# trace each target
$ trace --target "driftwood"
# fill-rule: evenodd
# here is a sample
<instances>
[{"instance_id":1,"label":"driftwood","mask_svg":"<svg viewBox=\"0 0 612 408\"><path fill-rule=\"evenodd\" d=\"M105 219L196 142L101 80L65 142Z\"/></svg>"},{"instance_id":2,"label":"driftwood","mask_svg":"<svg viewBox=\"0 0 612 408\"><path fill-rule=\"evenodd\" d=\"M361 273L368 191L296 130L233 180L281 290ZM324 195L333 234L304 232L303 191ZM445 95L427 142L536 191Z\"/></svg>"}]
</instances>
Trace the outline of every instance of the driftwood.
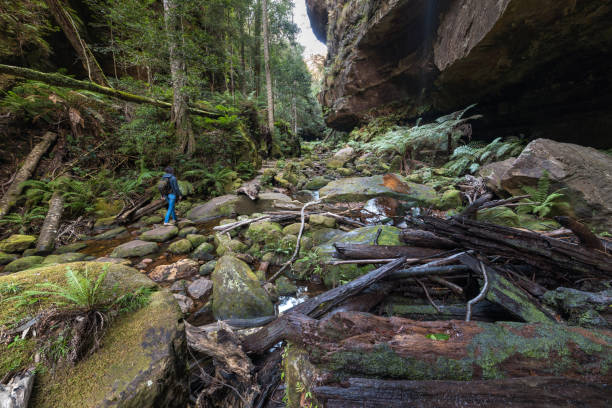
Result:
<instances>
[{"instance_id":1,"label":"driftwood","mask_svg":"<svg viewBox=\"0 0 612 408\"><path fill-rule=\"evenodd\" d=\"M373 245L361 244L356 244L334 243L333 245L340 259L385 259L403 257L408 257L412 258L419 257L429 257L439 255L441 250L423 247L399 246Z\"/></svg>"},{"instance_id":2,"label":"driftwood","mask_svg":"<svg viewBox=\"0 0 612 408\"><path fill-rule=\"evenodd\" d=\"M34 383L34 377L35 375L33 371L28 371L22 374L15 375L6 385L0 384L0 408L27 408Z\"/></svg>"},{"instance_id":3,"label":"driftwood","mask_svg":"<svg viewBox=\"0 0 612 408\"><path fill-rule=\"evenodd\" d=\"M601 251L605 251L605 247L601 240L587 227L583 224L572 218L567 216L558 216L554 218L558 223L567 228L571 230L578 238L581 244L587 248L593 249Z\"/></svg>"},{"instance_id":4,"label":"driftwood","mask_svg":"<svg viewBox=\"0 0 612 408\"><path fill-rule=\"evenodd\" d=\"M46 132L43 136L42 140L33 148L26 158L23 164L16 174L14 179L5 194L0 200L0 217L6 215L15 203L22 191L22 183L26 181L31 177L41 158L57 138L57 134L52 132Z\"/></svg>"},{"instance_id":5,"label":"driftwood","mask_svg":"<svg viewBox=\"0 0 612 408\"><path fill-rule=\"evenodd\" d=\"M257 199L261 188L261 182L262 176L258 176L253 179L249 181L242 184L236 191L237 194L243 194L250 198L253 201Z\"/></svg>"},{"instance_id":6,"label":"driftwood","mask_svg":"<svg viewBox=\"0 0 612 408\"><path fill-rule=\"evenodd\" d=\"M36 248L37 253L42 254L46 254L52 252L55 246L55 242L64 207L64 199L61 192L55 191L49 202L49 208L43 224L37 241Z\"/></svg>"},{"instance_id":7,"label":"driftwood","mask_svg":"<svg viewBox=\"0 0 612 408\"><path fill-rule=\"evenodd\" d=\"M132 220L135 213L150 202L152 198L152 194L146 194L141 197L135 202L131 208L124 208L116 217L116 221L120 224L125 224Z\"/></svg>"}]
</instances>

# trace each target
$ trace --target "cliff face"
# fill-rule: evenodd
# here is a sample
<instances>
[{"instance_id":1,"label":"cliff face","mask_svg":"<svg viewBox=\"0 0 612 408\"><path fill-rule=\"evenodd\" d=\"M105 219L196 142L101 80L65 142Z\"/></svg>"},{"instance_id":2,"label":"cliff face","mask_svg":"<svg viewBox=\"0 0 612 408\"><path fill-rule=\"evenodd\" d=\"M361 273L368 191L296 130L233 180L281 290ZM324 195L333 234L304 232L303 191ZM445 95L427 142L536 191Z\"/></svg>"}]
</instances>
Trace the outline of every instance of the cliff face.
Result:
<instances>
[{"instance_id":1,"label":"cliff face","mask_svg":"<svg viewBox=\"0 0 612 408\"><path fill-rule=\"evenodd\" d=\"M612 123L610 60L612 52L612 0L306 0L314 32L322 38L324 34L328 48L324 86L320 98L325 110L328 125L337 129L350 129L376 110L402 109L407 119L429 114L447 113L477 102L486 119L480 123L482 134L500 135L523 133L609 148L608 134Z\"/></svg>"}]
</instances>

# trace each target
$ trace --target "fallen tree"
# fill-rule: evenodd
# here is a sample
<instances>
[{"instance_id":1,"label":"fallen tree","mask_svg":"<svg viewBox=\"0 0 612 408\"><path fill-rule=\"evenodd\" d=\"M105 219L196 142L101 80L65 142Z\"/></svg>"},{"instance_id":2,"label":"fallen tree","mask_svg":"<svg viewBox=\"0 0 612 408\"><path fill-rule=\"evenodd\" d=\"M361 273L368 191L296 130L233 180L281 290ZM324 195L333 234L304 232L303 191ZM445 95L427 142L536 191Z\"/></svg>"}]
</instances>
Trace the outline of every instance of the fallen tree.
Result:
<instances>
[{"instance_id":1,"label":"fallen tree","mask_svg":"<svg viewBox=\"0 0 612 408\"><path fill-rule=\"evenodd\" d=\"M64 207L64 199L62 193L59 191L55 191L49 202L49 208L43 224L37 241L36 248L37 253L44 254L52 252L55 247L55 242Z\"/></svg>"}]
</instances>

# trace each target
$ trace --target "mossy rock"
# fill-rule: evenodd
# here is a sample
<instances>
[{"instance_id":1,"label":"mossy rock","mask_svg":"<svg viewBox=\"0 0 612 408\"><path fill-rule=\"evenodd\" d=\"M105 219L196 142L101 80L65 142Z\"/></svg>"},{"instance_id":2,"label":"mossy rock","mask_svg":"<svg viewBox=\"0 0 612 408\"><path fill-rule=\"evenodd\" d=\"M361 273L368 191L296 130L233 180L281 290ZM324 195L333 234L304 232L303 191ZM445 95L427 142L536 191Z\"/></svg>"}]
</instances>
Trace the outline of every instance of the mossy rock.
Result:
<instances>
[{"instance_id":1,"label":"mossy rock","mask_svg":"<svg viewBox=\"0 0 612 408\"><path fill-rule=\"evenodd\" d=\"M110 200L103 198L99 198L95 200L94 209L95 214L99 217L104 218L114 217L122 210L124 206L124 202L121 200Z\"/></svg>"},{"instance_id":2,"label":"mossy rock","mask_svg":"<svg viewBox=\"0 0 612 408\"><path fill-rule=\"evenodd\" d=\"M279 296L288 296L292 295L296 293L298 289L296 285L291 282L287 277L283 276L277 279L275 283L277 290Z\"/></svg>"},{"instance_id":3,"label":"mossy rock","mask_svg":"<svg viewBox=\"0 0 612 408\"><path fill-rule=\"evenodd\" d=\"M127 229L124 227L117 227L104 232L100 234L94 236L92 239L97 240L103 240L112 239L127 233Z\"/></svg>"},{"instance_id":4,"label":"mossy rock","mask_svg":"<svg viewBox=\"0 0 612 408\"><path fill-rule=\"evenodd\" d=\"M501 206L486 209L478 211L477 216L478 221L486 222L499 225L511 227L519 227L520 223L519 216L515 213L508 207Z\"/></svg>"},{"instance_id":5,"label":"mossy rock","mask_svg":"<svg viewBox=\"0 0 612 408\"><path fill-rule=\"evenodd\" d=\"M37 239L35 236L18 234L15 234L1 241L0 242L0 251L10 253L18 253L23 251L30 247Z\"/></svg>"},{"instance_id":6,"label":"mossy rock","mask_svg":"<svg viewBox=\"0 0 612 408\"><path fill-rule=\"evenodd\" d=\"M230 216L236 212L236 205L241 199L241 197L236 195L226 195L214 198L204 204L195 206L186 214L187 218L195 222L203 222L223 216Z\"/></svg>"},{"instance_id":7,"label":"mossy rock","mask_svg":"<svg viewBox=\"0 0 612 408\"><path fill-rule=\"evenodd\" d=\"M191 243L188 239L184 238L170 244L168 247L168 251L171 253L176 254L185 254L190 252L192 248L192 244Z\"/></svg>"},{"instance_id":8,"label":"mossy rock","mask_svg":"<svg viewBox=\"0 0 612 408\"><path fill-rule=\"evenodd\" d=\"M191 243L194 248L196 248L203 243L207 242L207 237L204 235L191 233L186 235L186 237Z\"/></svg>"},{"instance_id":9,"label":"mossy rock","mask_svg":"<svg viewBox=\"0 0 612 408\"><path fill-rule=\"evenodd\" d=\"M204 276L210 275L212 273L216 266L217 261L216 260L212 260L200 266L199 271L199 275Z\"/></svg>"},{"instance_id":10,"label":"mossy rock","mask_svg":"<svg viewBox=\"0 0 612 408\"><path fill-rule=\"evenodd\" d=\"M304 185L304 189L311 190L318 190L321 188L326 186L330 181L324 177L322 176L316 176Z\"/></svg>"},{"instance_id":11,"label":"mossy rock","mask_svg":"<svg viewBox=\"0 0 612 408\"><path fill-rule=\"evenodd\" d=\"M41 265L45 257L39 256L27 256L25 257L16 259L5 266L3 272L16 272L32 268Z\"/></svg>"},{"instance_id":12,"label":"mossy rock","mask_svg":"<svg viewBox=\"0 0 612 408\"><path fill-rule=\"evenodd\" d=\"M109 228L115 224L117 219L113 216L109 217L106 217L97 219L94 225L94 228L99 229L104 229Z\"/></svg>"},{"instance_id":13,"label":"mossy rock","mask_svg":"<svg viewBox=\"0 0 612 408\"><path fill-rule=\"evenodd\" d=\"M313 231L311 235L314 245L320 245L325 243L338 237L342 236L346 233L341 230L329 228L321 228Z\"/></svg>"},{"instance_id":14,"label":"mossy rock","mask_svg":"<svg viewBox=\"0 0 612 408\"><path fill-rule=\"evenodd\" d=\"M213 288L213 314L216 320L235 318L244 318L246 319L274 315L274 306L261 286L256 276L246 263L232 256L226 255L219 259L212 274Z\"/></svg>"},{"instance_id":15,"label":"mossy rock","mask_svg":"<svg viewBox=\"0 0 612 408\"><path fill-rule=\"evenodd\" d=\"M282 234L285 235L298 235L301 227L301 223L292 223L292 224L285 226L282 230ZM306 222L304 225L304 231L306 231L310 230L310 225Z\"/></svg>"},{"instance_id":16,"label":"mossy rock","mask_svg":"<svg viewBox=\"0 0 612 408\"><path fill-rule=\"evenodd\" d=\"M4 253L5 252L0 252L0 265L4 265L8 264L13 261L17 259L17 255Z\"/></svg>"},{"instance_id":17,"label":"mossy rock","mask_svg":"<svg viewBox=\"0 0 612 408\"><path fill-rule=\"evenodd\" d=\"M133 240L118 246L113 251L110 256L114 258L121 258L138 257L148 255L157 251L159 246L154 242L149 242L138 240Z\"/></svg>"},{"instance_id":18,"label":"mossy rock","mask_svg":"<svg viewBox=\"0 0 612 408\"><path fill-rule=\"evenodd\" d=\"M313 227L314 228L320 227L329 228L335 228L336 224L336 219L332 217L316 214L310 215L309 222Z\"/></svg>"},{"instance_id":19,"label":"mossy rock","mask_svg":"<svg viewBox=\"0 0 612 408\"><path fill-rule=\"evenodd\" d=\"M282 227L277 223L269 221L260 221L250 224L245 234L245 236L251 240L256 243L268 243L278 241L282 236Z\"/></svg>"},{"instance_id":20,"label":"mossy rock","mask_svg":"<svg viewBox=\"0 0 612 408\"><path fill-rule=\"evenodd\" d=\"M436 208L443 210L454 209L462 206L462 202L461 195L460 191L453 189L447 189L442 195L442 196L436 204Z\"/></svg>"},{"instance_id":21,"label":"mossy rock","mask_svg":"<svg viewBox=\"0 0 612 408\"><path fill-rule=\"evenodd\" d=\"M77 252L87 247L88 245L84 242L75 242L75 243L67 245L62 246L55 249L54 253L56 254L60 254L72 252Z\"/></svg>"},{"instance_id":22,"label":"mossy rock","mask_svg":"<svg viewBox=\"0 0 612 408\"><path fill-rule=\"evenodd\" d=\"M75 252L77 253L72 253L56 254L50 255L44 258L42 265L58 264L62 264L75 262L84 260L87 255L86 254Z\"/></svg>"},{"instance_id":23,"label":"mossy rock","mask_svg":"<svg viewBox=\"0 0 612 408\"><path fill-rule=\"evenodd\" d=\"M348 177L354 174L354 170L349 168L341 167L336 170L341 176Z\"/></svg>"},{"instance_id":24,"label":"mossy rock","mask_svg":"<svg viewBox=\"0 0 612 408\"><path fill-rule=\"evenodd\" d=\"M162 222L164 218L160 215L150 215L152 216L145 217L141 220L142 225L147 225L158 224ZM164 209L164 215L165 213L166 209L165 211Z\"/></svg>"},{"instance_id":25,"label":"mossy rock","mask_svg":"<svg viewBox=\"0 0 612 408\"><path fill-rule=\"evenodd\" d=\"M192 203L188 201L181 200L176 204L175 208L176 212L180 215L186 214L191 208L192 207Z\"/></svg>"},{"instance_id":26,"label":"mossy rock","mask_svg":"<svg viewBox=\"0 0 612 408\"><path fill-rule=\"evenodd\" d=\"M210 243L206 242L202 242L201 244L197 246L190 256L192 259L201 260L210 260L214 257L213 254L216 248Z\"/></svg>"},{"instance_id":27,"label":"mossy rock","mask_svg":"<svg viewBox=\"0 0 612 408\"><path fill-rule=\"evenodd\" d=\"M178 228L174 226L162 226L146 231L140 235L140 238L145 241L160 242L164 242L168 241L178 235Z\"/></svg>"},{"instance_id":28,"label":"mossy rock","mask_svg":"<svg viewBox=\"0 0 612 408\"><path fill-rule=\"evenodd\" d=\"M184 238L189 234L194 234L197 232L197 228L193 226L189 226L181 229L178 234L178 236Z\"/></svg>"}]
</instances>

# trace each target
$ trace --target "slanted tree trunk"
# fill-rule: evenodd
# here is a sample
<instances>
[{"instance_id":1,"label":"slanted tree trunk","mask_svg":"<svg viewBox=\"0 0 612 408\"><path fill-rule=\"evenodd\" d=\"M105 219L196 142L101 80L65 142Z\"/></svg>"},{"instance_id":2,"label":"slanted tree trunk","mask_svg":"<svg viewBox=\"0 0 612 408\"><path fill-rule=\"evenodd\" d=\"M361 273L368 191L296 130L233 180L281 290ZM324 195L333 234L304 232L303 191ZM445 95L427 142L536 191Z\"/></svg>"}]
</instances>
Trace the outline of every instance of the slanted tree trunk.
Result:
<instances>
[{"instance_id":1,"label":"slanted tree trunk","mask_svg":"<svg viewBox=\"0 0 612 408\"><path fill-rule=\"evenodd\" d=\"M48 7L55 20L78 55L90 80L103 86L110 87L109 83L100 66L89 48L79 33L76 23L70 14L65 8L60 0L45 0Z\"/></svg>"},{"instance_id":2,"label":"slanted tree trunk","mask_svg":"<svg viewBox=\"0 0 612 408\"><path fill-rule=\"evenodd\" d=\"M64 199L60 191L55 191L49 202L49 209L39 235L36 247L37 253L42 254L46 254L52 252L55 246L55 238L56 238L64 207Z\"/></svg>"},{"instance_id":3,"label":"slanted tree trunk","mask_svg":"<svg viewBox=\"0 0 612 408\"><path fill-rule=\"evenodd\" d=\"M188 97L184 89L187 83L187 79L184 55L180 39L182 32L177 11L177 4L176 0L163 0L164 10L164 18L168 41L171 76L173 91L173 102L171 119L174 124L179 143L179 151L186 152L189 156L195 151L195 140L188 114Z\"/></svg>"},{"instance_id":4,"label":"slanted tree trunk","mask_svg":"<svg viewBox=\"0 0 612 408\"><path fill-rule=\"evenodd\" d=\"M51 145L57 139L57 134L52 132L46 132L43 137L42 141L37 144L27 156L22 166L18 171L12 183L0 201L0 217L6 215L21 193L22 189L21 184L29 179L36 168L41 158Z\"/></svg>"},{"instance_id":5,"label":"slanted tree trunk","mask_svg":"<svg viewBox=\"0 0 612 408\"><path fill-rule=\"evenodd\" d=\"M267 102L268 120L268 127L271 134L273 134L274 128L274 105L270 64L270 54L269 45L270 41L269 36L268 19L267 0L261 0L262 8L263 35L264 47L264 64L266 79Z\"/></svg>"}]
</instances>

